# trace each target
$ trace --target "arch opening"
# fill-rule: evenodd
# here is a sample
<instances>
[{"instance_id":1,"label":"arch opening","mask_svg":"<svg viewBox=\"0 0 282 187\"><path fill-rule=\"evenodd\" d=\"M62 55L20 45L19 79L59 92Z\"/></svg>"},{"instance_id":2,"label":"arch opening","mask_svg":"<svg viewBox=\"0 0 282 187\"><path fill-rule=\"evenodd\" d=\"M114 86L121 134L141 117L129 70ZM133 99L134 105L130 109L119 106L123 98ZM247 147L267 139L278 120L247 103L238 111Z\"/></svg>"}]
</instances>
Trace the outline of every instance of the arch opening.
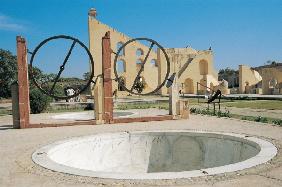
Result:
<instances>
[{"instance_id":1,"label":"arch opening","mask_svg":"<svg viewBox=\"0 0 282 187\"><path fill-rule=\"evenodd\" d=\"M187 78L186 80L185 78L184 85L184 92L188 94L194 94L194 84L192 79L191 78Z\"/></svg>"},{"instance_id":2,"label":"arch opening","mask_svg":"<svg viewBox=\"0 0 282 187\"><path fill-rule=\"evenodd\" d=\"M126 71L126 64L124 60L118 60L117 63L117 73L120 74L127 72Z\"/></svg>"},{"instance_id":3,"label":"arch opening","mask_svg":"<svg viewBox=\"0 0 282 187\"><path fill-rule=\"evenodd\" d=\"M144 51L140 48L139 47L136 51L136 56L139 57L143 55L144 53Z\"/></svg>"},{"instance_id":4,"label":"arch opening","mask_svg":"<svg viewBox=\"0 0 282 187\"><path fill-rule=\"evenodd\" d=\"M209 73L208 70L208 62L205 60L201 60L199 63L200 74L203 75L207 75Z\"/></svg>"},{"instance_id":5,"label":"arch opening","mask_svg":"<svg viewBox=\"0 0 282 187\"><path fill-rule=\"evenodd\" d=\"M116 51L117 51L121 48L124 43L122 42L118 42L116 46ZM124 56L125 54L125 48L124 48L120 51L119 56Z\"/></svg>"}]
</instances>

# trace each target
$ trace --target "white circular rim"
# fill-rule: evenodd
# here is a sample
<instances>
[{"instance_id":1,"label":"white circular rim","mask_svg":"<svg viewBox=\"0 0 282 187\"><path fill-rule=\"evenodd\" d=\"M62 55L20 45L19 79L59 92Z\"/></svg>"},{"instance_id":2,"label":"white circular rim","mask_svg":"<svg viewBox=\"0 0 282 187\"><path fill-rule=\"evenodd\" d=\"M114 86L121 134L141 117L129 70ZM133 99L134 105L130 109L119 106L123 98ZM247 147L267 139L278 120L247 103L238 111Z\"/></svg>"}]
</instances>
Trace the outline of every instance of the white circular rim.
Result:
<instances>
[{"instance_id":1,"label":"white circular rim","mask_svg":"<svg viewBox=\"0 0 282 187\"><path fill-rule=\"evenodd\" d=\"M55 171L70 174L82 176L95 177L101 178L122 179L168 179L187 178L204 176L217 174L229 172L233 172L249 168L265 163L273 158L277 153L277 148L271 143L267 141L251 136L247 136L242 134L228 133L206 131L176 130L159 130L157 131L133 131L132 133L160 132L188 132L192 133L213 134L223 135L236 137L245 140L252 142L258 145L261 149L259 153L255 156L243 161L232 164L217 167L207 168L199 170L186 171L178 172L169 172L147 173L125 173L103 172L99 172L75 168L59 164L50 159L47 154L53 147L69 141L79 140L93 136L117 134L120 132L113 133L109 133L97 134L89 136L78 137L56 142L45 146L35 151L32 155L32 160L37 164L45 168Z\"/></svg>"}]
</instances>

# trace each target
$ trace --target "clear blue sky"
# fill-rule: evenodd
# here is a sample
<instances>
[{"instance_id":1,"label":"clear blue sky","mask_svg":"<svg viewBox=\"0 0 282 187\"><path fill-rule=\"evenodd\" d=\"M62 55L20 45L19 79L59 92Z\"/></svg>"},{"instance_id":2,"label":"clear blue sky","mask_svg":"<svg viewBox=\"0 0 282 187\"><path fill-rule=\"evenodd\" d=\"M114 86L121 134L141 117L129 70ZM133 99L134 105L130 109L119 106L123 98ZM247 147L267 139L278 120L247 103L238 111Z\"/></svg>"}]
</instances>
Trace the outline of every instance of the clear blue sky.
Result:
<instances>
[{"instance_id":1,"label":"clear blue sky","mask_svg":"<svg viewBox=\"0 0 282 187\"><path fill-rule=\"evenodd\" d=\"M282 0L145 0L141 1L125 0L44 0L40 1L32 0L1 0L0 7L0 48L6 49L15 53L15 39L16 35L21 35L27 38L28 42L28 48L33 50L38 43L49 36L60 34L70 35L78 38L88 46L87 14L89 9L93 7L97 9L99 20L132 37L148 37L157 41L162 45L169 48L178 47L185 47L189 45L198 50L207 49L211 46L214 52L215 69L229 67L237 69L239 64L244 64L252 66L257 66L262 65L268 60L282 61ZM47 58L51 58L52 54L48 54Z\"/></svg>"}]
</instances>

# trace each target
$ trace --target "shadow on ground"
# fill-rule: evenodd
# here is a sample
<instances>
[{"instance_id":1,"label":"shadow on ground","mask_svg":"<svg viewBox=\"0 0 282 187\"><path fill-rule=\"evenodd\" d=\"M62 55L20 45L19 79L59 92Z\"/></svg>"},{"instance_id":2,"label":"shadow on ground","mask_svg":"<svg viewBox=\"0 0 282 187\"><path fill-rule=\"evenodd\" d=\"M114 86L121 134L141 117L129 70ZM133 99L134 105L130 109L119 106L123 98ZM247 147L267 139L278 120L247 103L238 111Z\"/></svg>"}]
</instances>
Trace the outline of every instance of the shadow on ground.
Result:
<instances>
[{"instance_id":1,"label":"shadow on ground","mask_svg":"<svg viewBox=\"0 0 282 187\"><path fill-rule=\"evenodd\" d=\"M13 125L1 125L0 128L0 130L4 130L13 129Z\"/></svg>"}]
</instances>

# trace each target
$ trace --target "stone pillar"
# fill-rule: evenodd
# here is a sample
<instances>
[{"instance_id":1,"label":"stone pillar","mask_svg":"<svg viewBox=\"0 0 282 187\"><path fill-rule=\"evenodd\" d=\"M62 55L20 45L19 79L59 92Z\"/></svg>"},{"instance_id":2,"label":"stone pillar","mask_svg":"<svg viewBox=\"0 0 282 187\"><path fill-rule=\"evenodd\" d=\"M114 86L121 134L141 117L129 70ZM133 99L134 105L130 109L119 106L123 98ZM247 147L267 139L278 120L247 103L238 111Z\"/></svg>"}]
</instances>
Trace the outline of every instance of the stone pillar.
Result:
<instances>
[{"instance_id":1,"label":"stone pillar","mask_svg":"<svg viewBox=\"0 0 282 187\"><path fill-rule=\"evenodd\" d=\"M27 55L26 40L20 36L17 36L16 41L17 39L17 53L18 73L18 78L19 98L19 106L20 128L27 128L29 124L29 116L30 112L29 103L29 90L28 71Z\"/></svg>"},{"instance_id":2,"label":"stone pillar","mask_svg":"<svg viewBox=\"0 0 282 187\"><path fill-rule=\"evenodd\" d=\"M112 53L110 42L110 32L108 31L102 39L102 63L103 75L104 79L103 79L104 99L104 119L105 123L109 123L113 122L113 101L112 88L111 69L111 51Z\"/></svg>"},{"instance_id":3,"label":"stone pillar","mask_svg":"<svg viewBox=\"0 0 282 187\"><path fill-rule=\"evenodd\" d=\"M16 129L20 128L20 123L19 106L19 94L18 83L15 81L11 86L12 102L12 107L13 123L13 128L17 128Z\"/></svg>"},{"instance_id":4,"label":"stone pillar","mask_svg":"<svg viewBox=\"0 0 282 187\"><path fill-rule=\"evenodd\" d=\"M179 91L177 83L177 76L175 76L173 82L172 86L169 89L169 114L174 116L175 118L177 115L177 103L179 99Z\"/></svg>"},{"instance_id":5,"label":"stone pillar","mask_svg":"<svg viewBox=\"0 0 282 187\"><path fill-rule=\"evenodd\" d=\"M189 105L189 104L188 100L179 100L176 105L177 105L176 108L176 114L180 117L178 118L184 119L188 119L190 114Z\"/></svg>"},{"instance_id":6,"label":"stone pillar","mask_svg":"<svg viewBox=\"0 0 282 187\"><path fill-rule=\"evenodd\" d=\"M95 112L95 116L96 124L103 124L104 122L103 118L104 110L103 103L104 105L103 90L103 82L102 78L98 77L96 81L96 83L94 87L94 98Z\"/></svg>"}]
</instances>

